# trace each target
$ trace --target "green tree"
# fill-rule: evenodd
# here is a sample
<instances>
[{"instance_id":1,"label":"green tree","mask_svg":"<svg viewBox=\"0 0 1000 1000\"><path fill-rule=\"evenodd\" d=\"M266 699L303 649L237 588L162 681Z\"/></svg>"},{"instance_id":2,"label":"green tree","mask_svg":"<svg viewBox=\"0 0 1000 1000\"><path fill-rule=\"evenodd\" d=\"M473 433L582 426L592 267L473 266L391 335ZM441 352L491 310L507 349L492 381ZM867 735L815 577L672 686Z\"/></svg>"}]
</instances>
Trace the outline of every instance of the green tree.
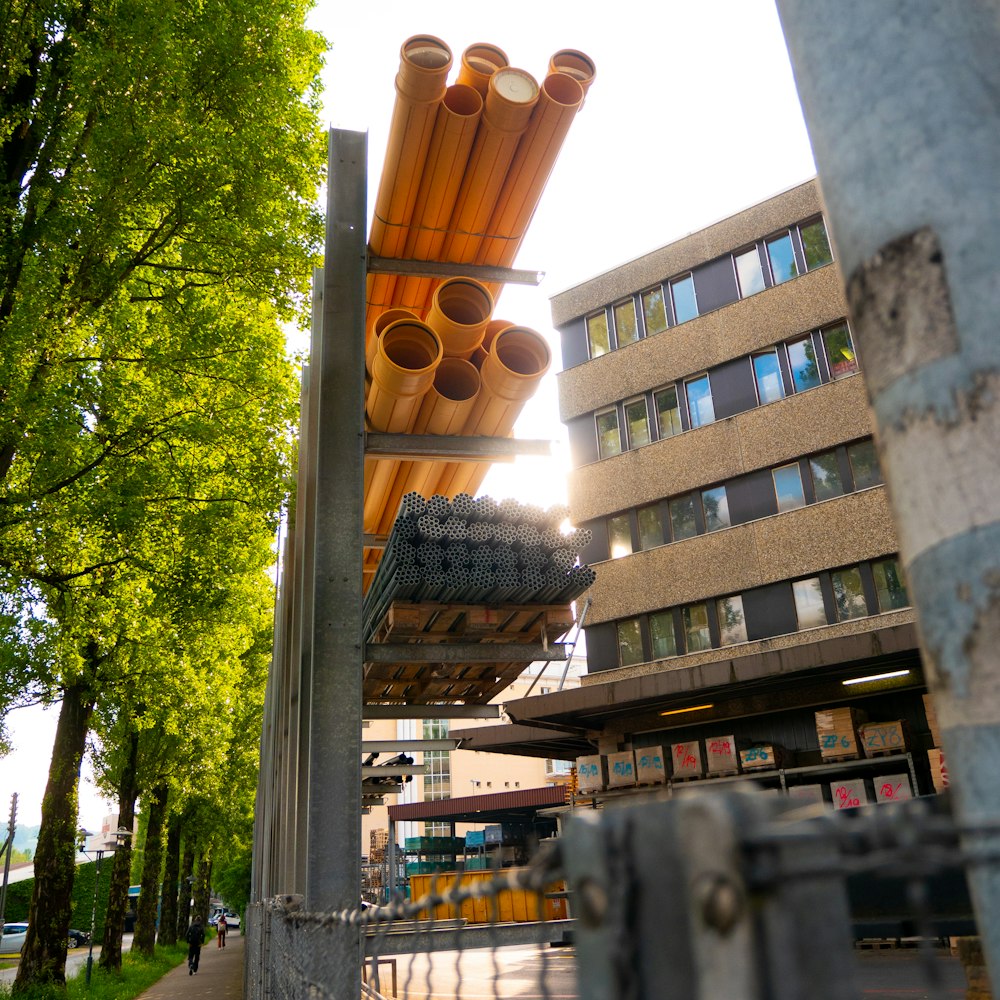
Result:
<instances>
[{"instance_id":1,"label":"green tree","mask_svg":"<svg viewBox=\"0 0 1000 1000\"><path fill-rule=\"evenodd\" d=\"M63 978L79 768L94 712L146 678L150 688L170 658L182 663L220 620L232 624L233 580L263 569L283 490L295 388L278 325L298 308L321 233L313 196L324 163L314 92L322 41L303 27L306 4L295 0L206 0L202 3L92 0L7 0L0 37L0 563L4 649L0 709L28 698L63 700L38 845L31 923L15 989Z\"/></svg>"}]
</instances>

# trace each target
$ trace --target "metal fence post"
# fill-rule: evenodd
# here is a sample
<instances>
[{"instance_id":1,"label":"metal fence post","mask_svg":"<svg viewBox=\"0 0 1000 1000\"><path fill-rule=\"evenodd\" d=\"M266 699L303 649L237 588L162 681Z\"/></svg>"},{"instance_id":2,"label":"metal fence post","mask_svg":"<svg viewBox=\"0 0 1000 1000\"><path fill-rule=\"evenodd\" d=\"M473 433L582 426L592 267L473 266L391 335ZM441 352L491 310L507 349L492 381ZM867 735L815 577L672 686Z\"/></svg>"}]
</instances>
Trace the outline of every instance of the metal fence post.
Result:
<instances>
[{"instance_id":1,"label":"metal fence post","mask_svg":"<svg viewBox=\"0 0 1000 1000\"><path fill-rule=\"evenodd\" d=\"M1000 438L1000 169L1000 8L995 0L883 0L877 4L863 0L777 0L814 149L826 206L848 292L911 597L919 615L922 649L939 720L960 826L1000 827L1000 686L996 661L1000 640L1000 505L996 443ZM1000 837L993 831L965 844L984 856L968 875L993 982L1000 982Z\"/></svg>"}]
</instances>

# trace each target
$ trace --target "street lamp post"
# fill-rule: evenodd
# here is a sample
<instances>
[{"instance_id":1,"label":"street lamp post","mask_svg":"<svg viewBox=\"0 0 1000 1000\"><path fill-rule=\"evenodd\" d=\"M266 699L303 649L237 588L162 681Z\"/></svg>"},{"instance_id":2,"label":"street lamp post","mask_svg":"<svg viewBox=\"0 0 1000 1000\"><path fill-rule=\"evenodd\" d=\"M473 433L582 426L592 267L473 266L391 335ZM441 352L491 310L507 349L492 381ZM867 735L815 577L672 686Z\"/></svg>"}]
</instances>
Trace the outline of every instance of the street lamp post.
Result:
<instances>
[{"instance_id":1,"label":"street lamp post","mask_svg":"<svg viewBox=\"0 0 1000 1000\"><path fill-rule=\"evenodd\" d=\"M107 851L103 848L95 849L96 866L95 873L91 923L85 981L88 989L90 985L92 972L94 940L96 932L96 910L102 858ZM132 832L120 826L115 835L115 848L124 846L132 836ZM89 857L84 847L85 840L80 843L80 851ZM86 835L86 831L80 830L81 838Z\"/></svg>"}]
</instances>

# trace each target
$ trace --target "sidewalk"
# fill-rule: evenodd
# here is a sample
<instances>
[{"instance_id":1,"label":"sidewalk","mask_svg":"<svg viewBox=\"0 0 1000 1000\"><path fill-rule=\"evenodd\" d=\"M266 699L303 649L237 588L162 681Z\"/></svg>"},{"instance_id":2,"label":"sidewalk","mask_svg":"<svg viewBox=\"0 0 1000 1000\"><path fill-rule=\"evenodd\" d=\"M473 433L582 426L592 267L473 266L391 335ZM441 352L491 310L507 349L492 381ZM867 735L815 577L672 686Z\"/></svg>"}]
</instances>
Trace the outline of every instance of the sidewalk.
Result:
<instances>
[{"instance_id":1,"label":"sidewalk","mask_svg":"<svg viewBox=\"0 0 1000 1000\"><path fill-rule=\"evenodd\" d=\"M173 1000L180 997L190 1000L200 997L210 997L214 1000L241 1000L243 993L243 964L245 940L240 933L229 932L225 949L218 949L214 938L202 948L198 974L189 977L187 962L183 962L156 983L140 996L139 1000Z\"/></svg>"}]
</instances>

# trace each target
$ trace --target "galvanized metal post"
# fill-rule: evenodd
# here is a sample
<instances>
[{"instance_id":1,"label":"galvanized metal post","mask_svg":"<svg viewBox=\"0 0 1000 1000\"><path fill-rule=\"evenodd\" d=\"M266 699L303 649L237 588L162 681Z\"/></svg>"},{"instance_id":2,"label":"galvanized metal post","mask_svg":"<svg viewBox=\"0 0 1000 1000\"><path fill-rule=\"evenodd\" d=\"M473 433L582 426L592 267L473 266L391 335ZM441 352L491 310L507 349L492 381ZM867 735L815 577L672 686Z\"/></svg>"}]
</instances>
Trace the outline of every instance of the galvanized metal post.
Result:
<instances>
[{"instance_id":1,"label":"galvanized metal post","mask_svg":"<svg viewBox=\"0 0 1000 1000\"><path fill-rule=\"evenodd\" d=\"M308 809L305 904L311 912L358 907L360 886L361 775L360 768L362 643L361 630L363 438L364 420L364 292L365 286L366 134L331 129L329 151L328 198L322 327L319 355L311 360L311 391L319 393L319 415L315 431L315 523L313 621L309 707ZM362 950L358 929L342 924L330 938L329 947L309 955L314 982L325 984L333 997L360 996Z\"/></svg>"},{"instance_id":2,"label":"galvanized metal post","mask_svg":"<svg viewBox=\"0 0 1000 1000\"><path fill-rule=\"evenodd\" d=\"M881 0L777 0L813 144L822 189L848 292L910 591L919 616L922 643L961 825L1000 825L1000 670L1000 490L998 486L997 443L1000 439L1000 96L1000 8L995 0ZM1000 839L994 832L965 843L990 855L970 870L970 884L993 982L1000 980Z\"/></svg>"}]
</instances>

